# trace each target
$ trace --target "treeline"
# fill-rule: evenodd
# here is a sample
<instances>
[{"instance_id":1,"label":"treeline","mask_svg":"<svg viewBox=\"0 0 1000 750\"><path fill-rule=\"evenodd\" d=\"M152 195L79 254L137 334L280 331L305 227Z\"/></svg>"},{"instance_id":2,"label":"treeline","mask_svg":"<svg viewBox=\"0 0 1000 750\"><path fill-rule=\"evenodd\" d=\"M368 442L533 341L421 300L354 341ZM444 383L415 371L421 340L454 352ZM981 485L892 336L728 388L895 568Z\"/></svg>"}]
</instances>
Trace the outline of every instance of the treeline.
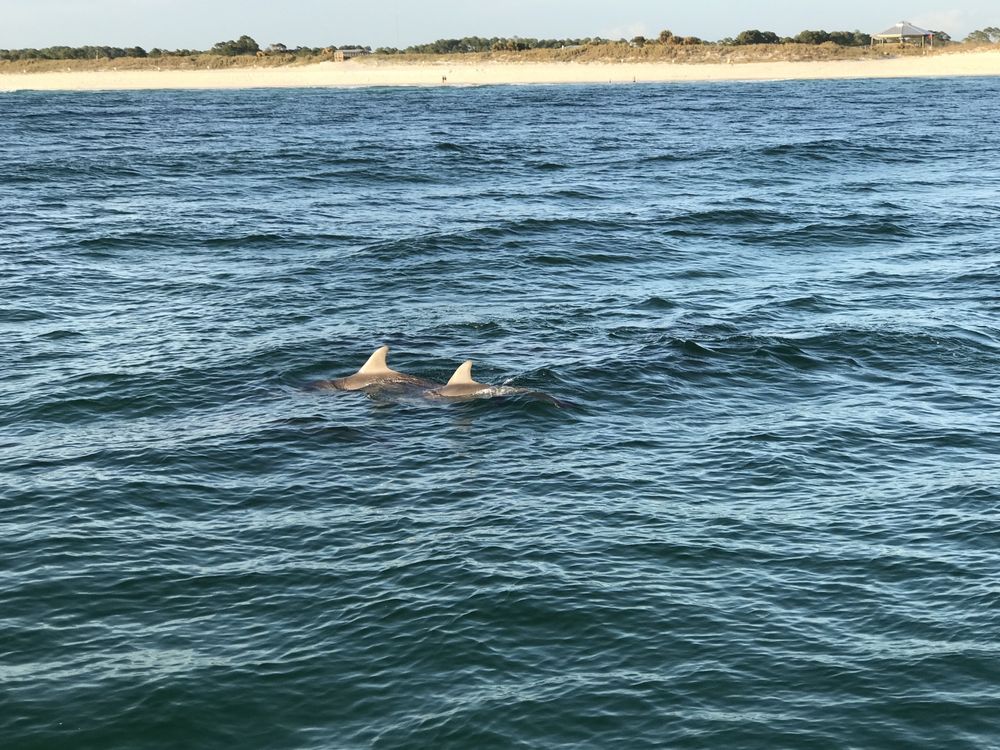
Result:
<instances>
[{"instance_id":1,"label":"treeline","mask_svg":"<svg viewBox=\"0 0 1000 750\"><path fill-rule=\"evenodd\" d=\"M521 51L533 49L555 49L604 43L608 41L598 37L579 39L540 39L513 37L509 38L492 37L487 38L473 36L460 39L441 39L425 44L415 45L402 49L387 47L378 48L375 53L388 54L404 53L409 54L436 54L479 53L497 51Z\"/></svg>"},{"instance_id":2,"label":"treeline","mask_svg":"<svg viewBox=\"0 0 1000 750\"><path fill-rule=\"evenodd\" d=\"M831 42L839 46L850 47L867 46L871 44L871 35L858 31L838 31L828 32L824 30L805 30L793 37L779 37L775 32L752 29L743 31L735 37L719 40L719 44L732 46L737 45L766 44L788 44L795 43L799 44L816 45Z\"/></svg>"},{"instance_id":3,"label":"treeline","mask_svg":"<svg viewBox=\"0 0 1000 750\"><path fill-rule=\"evenodd\" d=\"M56 46L40 49L31 48L21 49L0 49L0 60L14 61L27 60L71 60L135 58L185 57L208 54L224 56L256 55L261 52L267 55L292 55L300 57L317 56L344 48L359 48L369 52L371 48L364 45L331 45L324 47L306 47L302 46L291 48L282 43L273 43L263 50L252 37L244 35L238 39L218 42L209 50L184 49L168 50L157 48L146 50L140 46L124 48L100 45L90 45L78 47Z\"/></svg>"},{"instance_id":4,"label":"treeline","mask_svg":"<svg viewBox=\"0 0 1000 750\"><path fill-rule=\"evenodd\" d=\"M210 50L177 49L173 50L92 45L78 47L56 46L40 49L0 49L0 60L79 60L94 59L182 57L208 54L221 56L266 55L292 55L298 57L310 57L330 54L339 49L360 49L371 53L371 46L361 44L318 47L299 46L292 48L282 43L274 43L263 49L251 36L243 35L237 39L217 42ZM697 37L676 35L669 30L663 30L657 37L648 39L644 36L615 40L598 37L555 39L484 37L472 36L459 39L442 39L401 49L383 46L375 49L375 54L445 54L515 52L537 49L563 49L613 43L627 44L638 47L649 45L689 45L712 44ZM715 44L731 46L769 44L796 44L817 45L830 43L845 47L862 47L871 44L871 35L858 31L805 30L793 37L779 37L775 32L752 29L740 32L736 37L718 40ZM964 42L1000 44L1000 27L987 27L969 34ZM932 31L936 42L945 44L951 41L950 35L941 31Z\"/></svg>"},{"instance_id":5,"label":"treeline","mask_svg":"<svg viewBox=\"0 0 1000 750\"><path fill-rule=\"evenodd\" d=\"M125 57L144 58L151 54L141 47L133 47L125 48L105 46L85 46L79 47L57 46L40 49L29 48L9 50L0 48L0 59L9 61L28 60L66 60L97 59L102 58L113 59ZM192 54L188 51L179 51L175 54Z\"/></svg>"},{"instance_id":6,"label":"treeline","mask_svg":"<svg viewBox=\"0 0 1000 750\"><path fill-rule=\"evenodd\" d=\"M393 48L378 48L375 53L390 54L398 53L417 54L444 54L507 51L518 51L534 49L553 49L584 46L593 44L624 43L639 47L658 44L669 45L690 45L713 44L697 37L676 35L671 30L663 30L656 38L637 36L629 40L623 39L613 40L597 37L578 39L487 38L479 37L468 37L460 39L442 39L426 44L412 46L401 50ZM839 46L852 47L867 46L871 44L871 35L858 31L844 31L806 30L793 37L780 37L775 32L755 30L743 31L735 37L722 39L714 44L731 46L765 44L787 44L792 43L816 45L831 42ZM943 32L934 32L937 36Z\"/></svg>"},{"instance_id":7,"label":"treeline","mask_svg":"<svg viewBox=\"0 0 1000 750\"><path fill-rule=\"evenodd\" d=\"M719 40L718 44L725 45L772 44L788 44L792 43L814 45L829 43L847 47L859 47L871 45L872 35L859 31L841 31L827 32L823 30L805 30L793 37L780 37L771 31L748 30L740 33L737 37ZM935 43L946 44L952 42L950 35L943 31L930 31L934 37ZM973 41L967 37L966 41Z\"/></svg>"}]
</instances>

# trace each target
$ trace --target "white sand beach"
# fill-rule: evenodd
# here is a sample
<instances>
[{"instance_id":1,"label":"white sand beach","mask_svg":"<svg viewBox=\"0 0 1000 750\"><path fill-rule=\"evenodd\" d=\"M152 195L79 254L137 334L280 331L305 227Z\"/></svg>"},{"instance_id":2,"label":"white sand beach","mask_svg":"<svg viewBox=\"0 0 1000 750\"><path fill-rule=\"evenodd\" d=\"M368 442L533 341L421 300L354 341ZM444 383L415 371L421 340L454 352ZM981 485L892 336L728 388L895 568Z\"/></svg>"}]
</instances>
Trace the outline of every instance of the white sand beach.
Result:
<instances>
[{"instance_id":1,"label":"white sand beach","mask_svg":"<svg viewBox=\"0 0 1000 750\"><path fill-rule=\"evenodd\" d=\"M56 90L79 91L154 89L206 89L461 85L726 81L976 76L1000 76L1000 49L867 60L800 62L761 62L726 64L617 63L555 63L447 62L400 64L377 58L301 66L189 70L114 70L0 74L0 91L29 90Z\"/></svg>"}]
</instances>

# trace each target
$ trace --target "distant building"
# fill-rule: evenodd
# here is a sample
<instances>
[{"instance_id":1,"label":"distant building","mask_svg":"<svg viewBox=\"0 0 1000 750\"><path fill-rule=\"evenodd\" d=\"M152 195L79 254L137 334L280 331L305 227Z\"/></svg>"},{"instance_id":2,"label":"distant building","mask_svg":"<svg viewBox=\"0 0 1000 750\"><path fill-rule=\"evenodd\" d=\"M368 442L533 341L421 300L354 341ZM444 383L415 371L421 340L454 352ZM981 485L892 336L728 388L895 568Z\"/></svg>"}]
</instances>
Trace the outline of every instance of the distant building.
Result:
<instances>
[{"instance_id":1,"label":"distant building","mask_svg":"<svg viewBox=\"0 0 1000 750\"><path fill-rule=\"evenodd\" d=\"M338 62L342 62L358 56L362 56L368 54L367 50L360 48L353 48L351 49L339 49L334 52L334 60Z\"/></svg>"},{"instance_id":2,"label":"distant building","mask_svg":"<svg viewBox=\"0 0 1000 750\"><path fill-rule=\"evenodd\" d=\"M897 44L910 44L933 47L933 32L917 27L906 21L901 21L888 29L878 34L872 35L872 46L892 43Z\"/></svg>"}]
</instances>

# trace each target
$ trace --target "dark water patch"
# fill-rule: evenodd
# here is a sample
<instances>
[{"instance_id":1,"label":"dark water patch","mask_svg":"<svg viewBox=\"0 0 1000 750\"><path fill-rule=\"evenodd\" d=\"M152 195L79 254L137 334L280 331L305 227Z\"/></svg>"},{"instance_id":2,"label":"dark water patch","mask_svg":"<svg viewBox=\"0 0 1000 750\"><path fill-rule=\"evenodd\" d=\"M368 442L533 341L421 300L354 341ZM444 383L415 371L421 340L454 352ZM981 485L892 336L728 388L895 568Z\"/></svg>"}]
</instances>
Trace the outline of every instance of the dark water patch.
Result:
<instances>
[{"instance_id":1,"label":"dark water patch","mask_svg":"<svg viewBox=\"0 0 1000 750\"><path fill-rule=\"evenodd\" d=\"M38 335L38 338L55 341L65 340L85 337L85 334L79 331L64 329L54 329Z\"/></svg>"},{"instance_id":2,"label":"dark water patch","mask_svg":"<svg viewBox=\"0 0 1000 750\"><path fill-rule=\"evenodd\" d=\"M696 211L676 216L663 220L663 225L670 227L678 225L689 227L693 229L703 229L709 232L728 232L734 227L763 225L764 226L785 224L791 220L789 216L776 211L761 209L736 209L716 209L704 211Z\"/></svg>"},{"instance_id":3,"label":"dark water patch","mask_svg":"<svg viewBox=\"0 0 1000 750\"><path fill-rule=\"evenodd\" d=\"M0 322L13 323L23 323L54 319L58 317L46 311L20 308L0 308Z\"/></svg>"},{"instance_id":4,"label":"dark water patch","mask_svg":"<svg viewBox=\"0 0 1000 750\"><path fill-rule=\"evenodd\" d=\"M568 168L566 165L554 162L541 161L537 162L528 162L527 166L532 169L543 172L551 172L564 170Z\"/></svg>"},{"instance_id":5,"label":"dark water patch","mask_svg":"<svg viewBox=\"0 0 1000 750\"><path fill-rule=\"evenodd\" d=\"M503 338L512 332L501 322L494 320L473 320L466 321L437 324L430 328L424 329L423 333L430 335L439 340L466 339L470 338L477 339Z\"/></svg>"},{"instance_id":6,"label":"dark water patch","mask_svg":"<svg viewBox=\"0 0 1000 750\"><path fill-rule=\"evenodd\" d=\"M846 304L823 295L807 295L793 297L789 299L780 300L772 303L774 306L796 310L819 313L831 312L844 307Z\"/></svg>"},{"instance_id":7,"label":"dark water patch","mask_svg":"<svg viewBox=\"0 0 1000 750\"><path fill-rule=\"evenodd\" d=\"M646 310L670 310L675 309L679 306L676 302L659 296L651 296L636 305L637 309Z\"/></svg>"},{"instance_id":8,"label":"dark water patch","mask_svg":"<svg viewBox=\"0 0 1000 750\"><path fill-rule=\"evenodd\" d=\"M846 160L863 162L871 159L880 160L891 158L892 149L886 149L884 145L872 146L857 143L854 139L842 138L778 144L765 147L758 152L763 157L786 157L796 160L824 163L841 163Z\"/></svg>"},{"instance_id":9,"label":"dark water patch","mask_svg":"<svg viewBox=\"0 0 1000 750\"><path fill-rule=\"evenodd\" d=\"M989 289L989 285L995 281L1000 270L1000 265L992 265L991 267L975 270L964 270L945 280L949 283L953 283L961 287L984 288Z\"/></svg>"},{"instance_id":10,"label":"dark water patch","mask_svg":"<svg viewBox=\"0 0 1000 750\"><path fill-rule=\"evenodd\" d=\"M536 265L544 267L576 266L590 268L607 264L626 264L635 262L635 256L630 254L590 253L581 254L572 250L560 253L533 254L521 261L529 265Z\"/></svg>"},{"instance_id":11,"label":"dark water patch","mask_svg":"<svg viewBox=\"0 0 1000 750\"><path fill-rule=\"evenodd\" d=\"M574 188L559 188L547 194L551 197L556 198L576 200L602 200L608 197L606 192L598 187L591 187L579 186Z\"/></svg>"},{"instance_id":12,"label":"dark water patch","mask_svg":"<svg viewBox=\"0 0 1000 750\"><path fill-rule=\"evenodd\" d=\"M245 235L225 237L214 237L205 239L204 244L208 247L252 247L256 246L269 247L282 243L287 239L283 234L269 233L255 233Z\"/></svg>"},{"instance_id":13,"label":"dark water patch","mask_svg":"<svg viewBox=\"0 0 1000 750\"><path fill-rule=\"evenodd\" d=\"M842 328L803 338L803 342L832 349L840 348L851 349L859 353L876 355L881 351L886 356L896 355L905 358L912 354L924 361L958 360L971 356L973 362L984 354L991 355L996 351L998 341L992 336L958 327L930 332L899 330L883 328L870 329Z\"/></svg>"},{"instance_id":14,"label":"dark water patch","mask_svg":"<svg viewBox=\"0 0 1000 750\"><path fill-rule=\"evenodd\" d=\"M601 230L610 231L622 228L629 225L628 221L618 218L603 217L594 219L567 216L542 219L526 219L508 222L499 226L498 230L505 233L522 234L537 234L542 235L552 233L556 234L578 230Z\"/></svg>"},{"instance_id":15,"label":"dark water patch","mask_svg":"<svg viewBox=\"0 0 1000 750\"><path fill-rule=\"evenodd\" d=\"M18 418L28 422L35 422L53 424L70 424L102 419L111 420L115 418L149 416L171 410L164 402L138 396L129 396L125 395L90 397L67 394L53 394L46 402L32 404L26 403L16 404L13 412Z\"/></svg>"},{"instance_id":16,"label":"dark water patch","mask_svg":"<svg viewBox=\"0 0 1000 750\"><path fill-rule=\"evenodd\" d=\"M768 236L747 234L740 237L740 241L753 245L763 244L807 250L818 247L826 248L864 244L897 243L910 238L919 237L919 233L911 228L891 221L875 220L861 216L856 217L846 216L834 223L813 223L792 229L786 229Z\"/></svg>"},{"instance_id":17,"label":"dark water patch","mask_svg":"<svg viewBox=\"0 0 1000 750\"><path fill-rule=\"evenodd\" d=\"M718 358L735 358L747 363L747 370L761 376L770 376L771 370L767 363L786 366L796 370L813 370L829 366L823 359L812 354L805 348L790 341L772 337L740 335L717 339L698 341L687 339L671 339L666 342L668 346L677 350L686 356ZM761 361L761 365L750 365L753 360Z\"/></svg>"},{"instance_id":18,"label":"dark water patch","mask_svg":"<svg viewBox=\"0 0 1000 750\"><path fill-rule=\"evenodd\" d=\"M738 269L734 268L730 269L722 268L688 268L675 272L676 277L680 279L696 281L706 279L710 280L717 279L725 279L743 275Z\"/></svg>"},{"instance_id":19,"label":"dark water patch","mask_svg":"<svg viewBox=\"0 0 1000 750\"><path fill-rule=\"evenodd\" d=\"M569 218L556 218L547 220L533 219L500 223L459 232L430 234L374 244L364 248L359 255L385 259L416 257L433 257L448 252L473 252L480 257L496 248L498 244L508 247L516 247L519 239L540 238L561 233L584 232L598 222ZM600 222L601 227L608 227L610 222ZM612 220L611 227L619 223Z\"/></svg>"},{"instance_id":20,"label":"dark water patch","mask_svg":"<svg viewBox=\"0 0 1000 750\"><path fill-rule=\"evenodd\" d=\"M722 356L723 352L714 349L699 342L688 339L671 339L663 343L671 348L675 349L685 355L701 358L709 358Z\"/></svg>"},{"instance_id":21,"label":"dark water patch","mask_svg":"<svg viewBox=\"0 0 1000 750\"><path fill-rule=\"evenodd\" d=\"M138 231L117 235L106 235L82 238L76 241L77 247L91 251L91 257L113 257L112 251L116 249L131 249L141 247L160 248L180 238L176 236L159 232Z\"/></svg>"},{"instance_id":22,"label":"dark water patch","mask_svg":"<svg viewBox=\"0 0 1000 750\"><path fill-rule=\"evenodd\" d=\"M389 241L370 245L359 251L358 255L367 259L388 261L409 258L421 258L451 251L474 252L480 255L483 251L482 243L478 241L477 235L489 234L489 229L478 232L467 232L444 235L428 235Z\"/></svg>"},{"instance_id":23,"label":"dark water patch","mask_svg":"<svg viewBox=\"0 0 1000 750\"><path fill-rule=\"evenodd\" d=\"M288 419L246 436L240 441L243 445L257 447L263 439L267 443L289 443L294 444L304 439L309 440L315 446L323 445L334 446L341 444L362 444L369 445L380 442L377 434L349 426L332 424L324 417L301 418Z\"/></svg>"},{"instance_id":24,"label":"dark water patch","mask_svg":"<svg viewBox=\"0 0 1000 750\"><path fill-rule=\"evenodd\" d=\"M661 153L644 157L642 162L655 164L662 163L671 163L695 161L705 158L705 152L697 152L693 153Z\"/></svg>"},{"instance_id":25,"label":"dark water patch","mask_svg":"<svg viewBox=\"0 0 1000 750\"><path fill-rule=\"evenodd\" d=\"M438 181L433 176L414 173L407 175L396 165L369 160L356 164L348 164L334 168L313 169L307 172L291 172L279 176L291 184L301 183L307 186L317 187L321 182L329 188L340 189L347 187L363 186L369 183L377 184L388 181L393 182L404 181L418 183L430 183ZM387 180L384 171L389 169L394 170L395 178Z\"/></svg>"}]
</instances>

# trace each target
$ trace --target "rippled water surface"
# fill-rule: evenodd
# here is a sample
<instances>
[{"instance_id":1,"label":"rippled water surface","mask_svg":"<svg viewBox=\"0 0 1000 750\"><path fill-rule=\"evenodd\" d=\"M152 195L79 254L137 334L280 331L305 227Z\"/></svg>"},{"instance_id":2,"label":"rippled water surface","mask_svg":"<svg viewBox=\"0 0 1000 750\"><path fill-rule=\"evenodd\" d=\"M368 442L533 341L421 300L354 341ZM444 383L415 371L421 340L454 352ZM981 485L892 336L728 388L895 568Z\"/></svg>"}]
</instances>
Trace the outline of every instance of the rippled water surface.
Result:
<instances>
[{"instance_id":1,"label":"rippled water surface","mask_svg":"<svg viewBox=\"0 0 1000 750\"><path fill-rule=\"evenodd\" d=\"M0 741L3 748L1000 748L1000 170L1000 80L940 80L388 90L6 94L0 100ZM479 380L547 392L565 406L524 396L458 403L314 389L314 382L352 373L383 343L395 368L441 382L466 358Z\"/></svg>"}]
</instances>

